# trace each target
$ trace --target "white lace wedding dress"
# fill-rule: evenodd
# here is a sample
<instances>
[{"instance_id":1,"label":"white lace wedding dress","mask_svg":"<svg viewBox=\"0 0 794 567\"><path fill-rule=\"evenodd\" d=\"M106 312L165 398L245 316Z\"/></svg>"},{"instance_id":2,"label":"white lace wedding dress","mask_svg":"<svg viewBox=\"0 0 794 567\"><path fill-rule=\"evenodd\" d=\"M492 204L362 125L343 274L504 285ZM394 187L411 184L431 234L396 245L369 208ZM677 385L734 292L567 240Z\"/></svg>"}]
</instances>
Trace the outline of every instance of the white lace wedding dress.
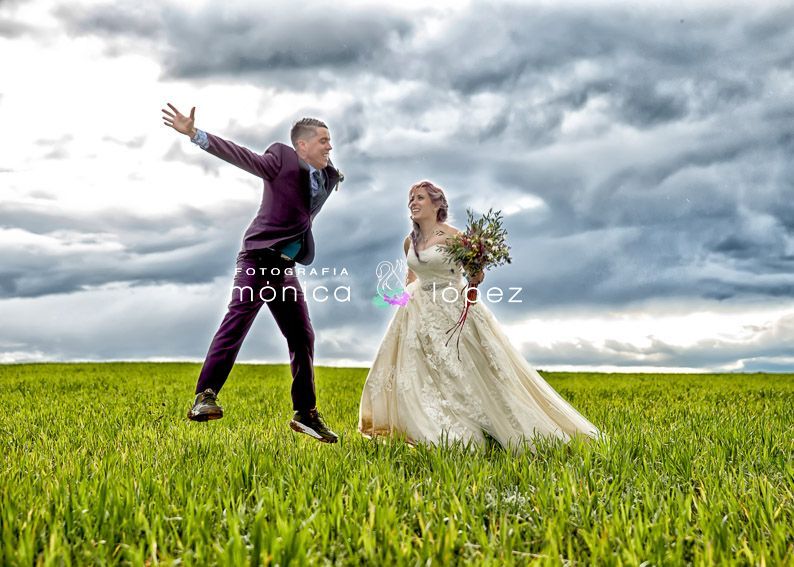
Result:
<instances>
[{"instance_id":1,"label":"white lace wedding dress","mask_svg":"<svg viewBox=\"0 0 794 567\"><path fill-rule=\"evenodd\" d=\"M466 283L460 270L447 263L442 247L436 246L419 252L422 262L417 259L411 246L406 261L418 278L405 288L412 296L405 306L398 309L389 325L365 383L360 404L359 431L366 436L402 434L410 442L438 443L445 441L459 441L476 446L486 443L485 432L502 445L520 451L526 446L534 450L532 439L535 435L553 436L567 441L575 433L597 438L599 430L571 406L533 369L512 345L482 301L472 304L460 338L459 358L454 338L446 347L447 332L458 319L464 304L463 292L456 302L452 288L442 295L447 285L462 290Z\"/></svg>"}]
</instances>

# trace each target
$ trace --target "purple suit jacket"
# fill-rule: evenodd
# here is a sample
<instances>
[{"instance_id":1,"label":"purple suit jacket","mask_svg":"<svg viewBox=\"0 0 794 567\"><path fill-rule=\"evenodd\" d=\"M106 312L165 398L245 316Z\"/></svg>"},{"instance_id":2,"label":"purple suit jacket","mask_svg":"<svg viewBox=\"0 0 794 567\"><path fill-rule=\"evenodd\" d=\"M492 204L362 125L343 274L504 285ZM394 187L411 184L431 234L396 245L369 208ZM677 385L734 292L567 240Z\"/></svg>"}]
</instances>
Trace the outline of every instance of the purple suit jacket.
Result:
<instances>
[{"instance_id":1,"label":"purple suit jacket","mask_svg":"<svg viewBox=\"0 0 794 567\"><path fill-rule=\"evenodd\" d=\"M274 143L261 155L217 136L207 133L209 143L208 152L264 180L264 191L259 211L246 231L243 240L243 252L267 248L275 248L302 237L301 249L295 261L305 265L311 264L314 258L314 241L312 233L311 198L311 187L308 167L298 156L294 149L282 143ZM344 178L330 162L324 170L329 190L333 190Z\"/></svg>"}]
</instances>

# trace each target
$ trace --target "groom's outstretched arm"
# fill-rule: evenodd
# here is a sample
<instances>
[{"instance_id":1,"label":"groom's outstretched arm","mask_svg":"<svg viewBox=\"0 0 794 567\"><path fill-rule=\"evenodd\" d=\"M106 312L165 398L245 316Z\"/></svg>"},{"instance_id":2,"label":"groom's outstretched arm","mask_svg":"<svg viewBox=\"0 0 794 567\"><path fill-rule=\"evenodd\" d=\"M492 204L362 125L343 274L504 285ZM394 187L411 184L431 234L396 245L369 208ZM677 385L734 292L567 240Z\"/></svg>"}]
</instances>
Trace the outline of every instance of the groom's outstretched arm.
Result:
<instances>
[{"instance_id":1,"label":"groom's outstretched arm","mask_svg":"<svg viewBox=\"0 0 794 567\"><path fill-rule=\"evenodd\" d=\"M210 153L252 174L265 179L272 180L278 173L281 167L281 157L274 152L269 151L262 155L229 141L195 128L195 106L188 116L181 114L171 103L167 103L170 110L162 109L164 124L189 137L195 143Z\"/></svg>"},{"instance_id":2,"label":"groom's outstretched arm","mask_svg":"<svg viewBox=\"0 0 794 567\"><path fill-rule=\"evenodd\" d=\"M268 149L262 156L244 147L209 133L206 133L207 145L198 144L209 153L218 157L256 176L269 180L274 180L281 168L281 155ZM192 137L191 141L199 142Z\"/></svg>"}]
</instances>

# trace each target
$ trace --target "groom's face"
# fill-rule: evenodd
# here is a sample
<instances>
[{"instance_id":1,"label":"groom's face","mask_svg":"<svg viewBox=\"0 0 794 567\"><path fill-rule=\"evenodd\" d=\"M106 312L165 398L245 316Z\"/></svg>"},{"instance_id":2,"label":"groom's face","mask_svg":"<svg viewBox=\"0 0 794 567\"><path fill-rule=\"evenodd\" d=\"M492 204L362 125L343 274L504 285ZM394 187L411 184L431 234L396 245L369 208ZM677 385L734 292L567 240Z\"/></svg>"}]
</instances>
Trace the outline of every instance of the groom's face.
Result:
<instances>
[{"instance_id":1,"label":"groom's face","mask_svg":"<svg viewBox=\"0 0 794 567\"><path fill-rule=\"evenodd\" d=\"M330 133L327 128L317 127L315 130L315 135L306 139L298 141L300 151L299 154L302 159L317 169L324 169L328 164L330 151L332 150Z\"/></svg>"}]
</instances>

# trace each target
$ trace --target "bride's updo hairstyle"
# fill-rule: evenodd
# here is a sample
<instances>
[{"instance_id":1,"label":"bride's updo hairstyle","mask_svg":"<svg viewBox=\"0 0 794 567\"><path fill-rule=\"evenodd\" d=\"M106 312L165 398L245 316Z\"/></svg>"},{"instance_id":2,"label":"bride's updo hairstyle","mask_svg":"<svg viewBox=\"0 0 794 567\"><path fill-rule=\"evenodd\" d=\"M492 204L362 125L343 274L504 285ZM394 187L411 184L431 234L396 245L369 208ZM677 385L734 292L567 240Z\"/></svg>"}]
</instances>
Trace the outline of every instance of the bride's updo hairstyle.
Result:
<instances>
[{"instance_id":1,"label":"bride's updo hairstyle","mask_svg":"<svg viewBox=\"0 0 794 567\"><path fill-rule=\"evenodd\" d=\"M433 205L439 207L437 211L437 222L443 222L447 220L448 216L448 202L442 189L431 182L427 180L416 182L409 190L409 200L411 192L417 189L425 189L425 190ZM417 250L417 242L420 232L419 224L413 221L413 229L411 234L411 238L413 245L415 254L421 263Z\"/></svg>"}]
</instances>

